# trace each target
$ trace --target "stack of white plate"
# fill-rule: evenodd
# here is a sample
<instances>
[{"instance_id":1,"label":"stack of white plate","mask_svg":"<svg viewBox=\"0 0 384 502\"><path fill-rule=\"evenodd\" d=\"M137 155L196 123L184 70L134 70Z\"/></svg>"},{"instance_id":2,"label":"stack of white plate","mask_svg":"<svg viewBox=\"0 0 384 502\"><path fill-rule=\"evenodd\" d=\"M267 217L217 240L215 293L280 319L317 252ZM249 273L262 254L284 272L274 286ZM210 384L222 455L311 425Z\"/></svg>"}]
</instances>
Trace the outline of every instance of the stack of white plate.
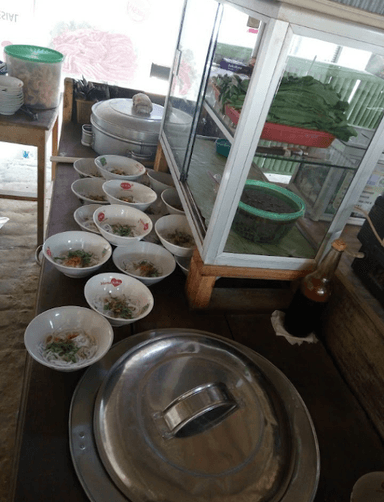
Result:
<instances>
[{"instance_id":1,"label":"stack of white plate","mask_svg":"<svg viewBox=\"0 0 384 502\"><path fill-rule=\"evenodd\" d=\"M0 75L0 115L12 115L22 106L24 102L23 85L23 81L17 78L4 75Z\"/></svg>"}]
</instances>

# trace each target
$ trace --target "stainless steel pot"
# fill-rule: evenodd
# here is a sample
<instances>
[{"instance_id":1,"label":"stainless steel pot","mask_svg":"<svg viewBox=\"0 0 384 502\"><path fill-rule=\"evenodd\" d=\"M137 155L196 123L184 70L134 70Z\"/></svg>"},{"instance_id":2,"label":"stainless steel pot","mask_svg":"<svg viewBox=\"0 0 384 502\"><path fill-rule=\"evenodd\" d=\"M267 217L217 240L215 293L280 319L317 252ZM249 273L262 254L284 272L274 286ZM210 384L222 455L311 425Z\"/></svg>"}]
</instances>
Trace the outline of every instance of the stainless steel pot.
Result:
<instances>
[{"instance_id":1,"label":"stainless steel pot","mask_svg":"<svg viewBox=\"0 0 384 502\"><path fill-rule=\"evenodd\" d=\"M77 388L73 398L70 419L70 443L73 461L80 480L90 499L95 502L147 502L151 501L184 502L256 502L260 501L281 502L311 502L315 496L319 475L319 454L316 436L308 411L294 387L274 365L253 351L233 341L205 332L172 329L143 333L126 339L113 347L103 360L90 367Z\"/></svg>"},{"instance_id":2,"label":"stainless steel pot","mask_svg":"<svg viewBox=\"0 0 384 502\"><path fill-rule=\"evenodd\" d=\"M153 109L150 115L146 116L135 114L132 104L132 99L126 98L116 98L95 103L92 107L91 120L93 136L92 148L101 155L110 154L129 156L136 155L145 160L153 160L155 157L164 109L161 105L153 104ZM189 126L192 118L187 114L175 109L171 122L181 131Z\"/></svg>"}]
</instances>

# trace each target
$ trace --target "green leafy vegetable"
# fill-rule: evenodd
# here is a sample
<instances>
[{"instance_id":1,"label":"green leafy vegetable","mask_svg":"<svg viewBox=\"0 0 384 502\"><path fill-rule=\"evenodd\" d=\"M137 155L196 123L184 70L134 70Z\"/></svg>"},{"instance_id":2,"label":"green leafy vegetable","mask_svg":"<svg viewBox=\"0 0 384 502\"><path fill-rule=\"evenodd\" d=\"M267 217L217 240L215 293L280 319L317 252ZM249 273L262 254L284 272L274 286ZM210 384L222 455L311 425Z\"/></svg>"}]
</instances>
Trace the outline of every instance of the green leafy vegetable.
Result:
<instances>
[{"instance_id":1,"label":"green leafy vegetable","mask_svg":"<svg viewBox=\"0 0 384 502\"><path fill-rule=\"evenodd\" d=\"M346 114L349 104L341 99L340 94L333 88L331 83L323 83L311 76L300 77L295 75L283 76L283 79L271 105L267 118L267 122L314 130L327 132L344 141L348 141L350 137L357 136L356 130L348 124ZM220 89L219 101L221 105L221 112L225 114L225 105L229 105L235 109L241 111L249 83L249 79L242 79L237 75L213 77L213 82Z\"/></svg>"},{"instance_id":2,"label":"green leafy vegetable","mask_svg":"<svg viewBox=\"0 0 384 502\"><path fill-rule=\"evenodd\" d=\"M225 105L231 106L237 110L241 110L244 103L245 96L248 88L249 83L249 79L243 79L239 76L235 74L236 75L230 76L226 75L215 77L214 82L215 84L220 90L219 100L221 104L221 110L223 114L225 110Z\"/></svg>"},{"instance_id":3,"label":"green leafy vegetable","mask_svg":"<svg viewBox=\"0 0 384 502\"><path fill-rule=\"evenodd\" d=\"M283 78L270 108L267 118L268 122L281 124L313 130L324 131L334 135L339 139L347 142L351 136L357 136L356 130L352 127L348 125L346 118L346 111L348 108L348 102L342 101L339 93L332 87L331 83L325 84L310 76L299 77L297 76L288 76Z\"/></svg>"},{"instance_id":4,"label":"green leafy vegetable","mask_svg":"<svg viewBox=\"0 0 384 502\"><path fill-rule=\"evenodd\" d=\"M112 297L108 299L105 299L104 308L105 311L110 311L117 317L125 319L133 319L133 311L132 309L124 298Z\"/></svg>"},{"instance_id":5,"label":"green leafy vegetable","mask_svg":"<svg viewBox=\"0 0 384 502\"><path fill-rule=\"evenodd\" d=\"M111 226L113 233L120 236L129 237L133 237L134 235L132 227L128 225L116 224L111 225Z\"/></svg>"},{"instance_id":6,"label":"green leafy vegetable","mask_svg":"<svg viewBox=\"0 0 384 502\"><path fill-rule=\"evenodd\" d=\"M73 266L77 265L81 267L85 267L89 266L91 261L93 257L93 253L82 250L78 250L74 251L70 251L63 256L55 257L54 258L55 261L60 261L64 264L69 266Z\"/></svg>"},{"instance_id":7,"label":"green leafy vegetable","mask_svg":"<svg viewBox=\"0 0 384 502\"><path fill-rule=\"evenodd\" d=\"M56 354L66 362L71 362L75 363L76 361L75 355L79 351L79 347L76 347L73 341L60 341L59 342L55 341L47 344L45 351L50 351Z\"/></svg>"}]
</instances>

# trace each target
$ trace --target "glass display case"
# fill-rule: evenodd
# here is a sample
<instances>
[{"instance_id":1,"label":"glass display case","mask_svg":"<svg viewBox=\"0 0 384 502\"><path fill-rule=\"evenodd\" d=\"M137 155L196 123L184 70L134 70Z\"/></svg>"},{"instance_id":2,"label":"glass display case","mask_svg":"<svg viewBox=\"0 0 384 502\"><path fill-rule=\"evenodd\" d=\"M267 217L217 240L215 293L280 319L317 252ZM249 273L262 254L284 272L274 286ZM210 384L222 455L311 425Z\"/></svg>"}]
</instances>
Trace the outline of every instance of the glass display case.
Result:
<instances>
[{"instance_id":1,"label":"glass display case","mask_svg":"<svg viewBox=\"0 0 384 502\"><path fill-rule=\"evenodd\" d=\"M160 137L160 147L172 174L204 265L253 269L252 277L271 278L295 278L312 268L342 231L349 217L360 214L356 204L373 171L377 168L384 149L384 31L376 27L384 17L370 13L371 25L358 23L358 9L344 6L339 15L337 2L331 16L319 11L317 1L306 1L306 8L269 0L237 0L229 2L212 0L188 0L185 5ZM189 113L191 120L187 127L177 129L169 119L174 108Z\"/></svg>"}]
</instances>

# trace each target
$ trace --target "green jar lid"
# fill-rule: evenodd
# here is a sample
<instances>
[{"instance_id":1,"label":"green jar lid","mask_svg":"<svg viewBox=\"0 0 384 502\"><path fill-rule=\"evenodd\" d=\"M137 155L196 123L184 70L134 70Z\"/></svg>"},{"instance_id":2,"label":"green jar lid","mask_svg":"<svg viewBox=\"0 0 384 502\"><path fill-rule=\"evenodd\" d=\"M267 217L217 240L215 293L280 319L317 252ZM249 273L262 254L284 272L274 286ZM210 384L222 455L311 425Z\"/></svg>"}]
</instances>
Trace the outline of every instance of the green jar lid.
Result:
<instances>
[{"instance_id":1,"label":"green jar lid","mask_svg":"<svg viewBox=\"0 0 384 502\"><path fill-rule=\"evenodd\" d=\"M46 63L59 63L63 61L64 55L59 52L55 50L43 47L28 45L9 45L3 48L7 55L24 60L33 62Z\"/></svg>"}]
</instances>

